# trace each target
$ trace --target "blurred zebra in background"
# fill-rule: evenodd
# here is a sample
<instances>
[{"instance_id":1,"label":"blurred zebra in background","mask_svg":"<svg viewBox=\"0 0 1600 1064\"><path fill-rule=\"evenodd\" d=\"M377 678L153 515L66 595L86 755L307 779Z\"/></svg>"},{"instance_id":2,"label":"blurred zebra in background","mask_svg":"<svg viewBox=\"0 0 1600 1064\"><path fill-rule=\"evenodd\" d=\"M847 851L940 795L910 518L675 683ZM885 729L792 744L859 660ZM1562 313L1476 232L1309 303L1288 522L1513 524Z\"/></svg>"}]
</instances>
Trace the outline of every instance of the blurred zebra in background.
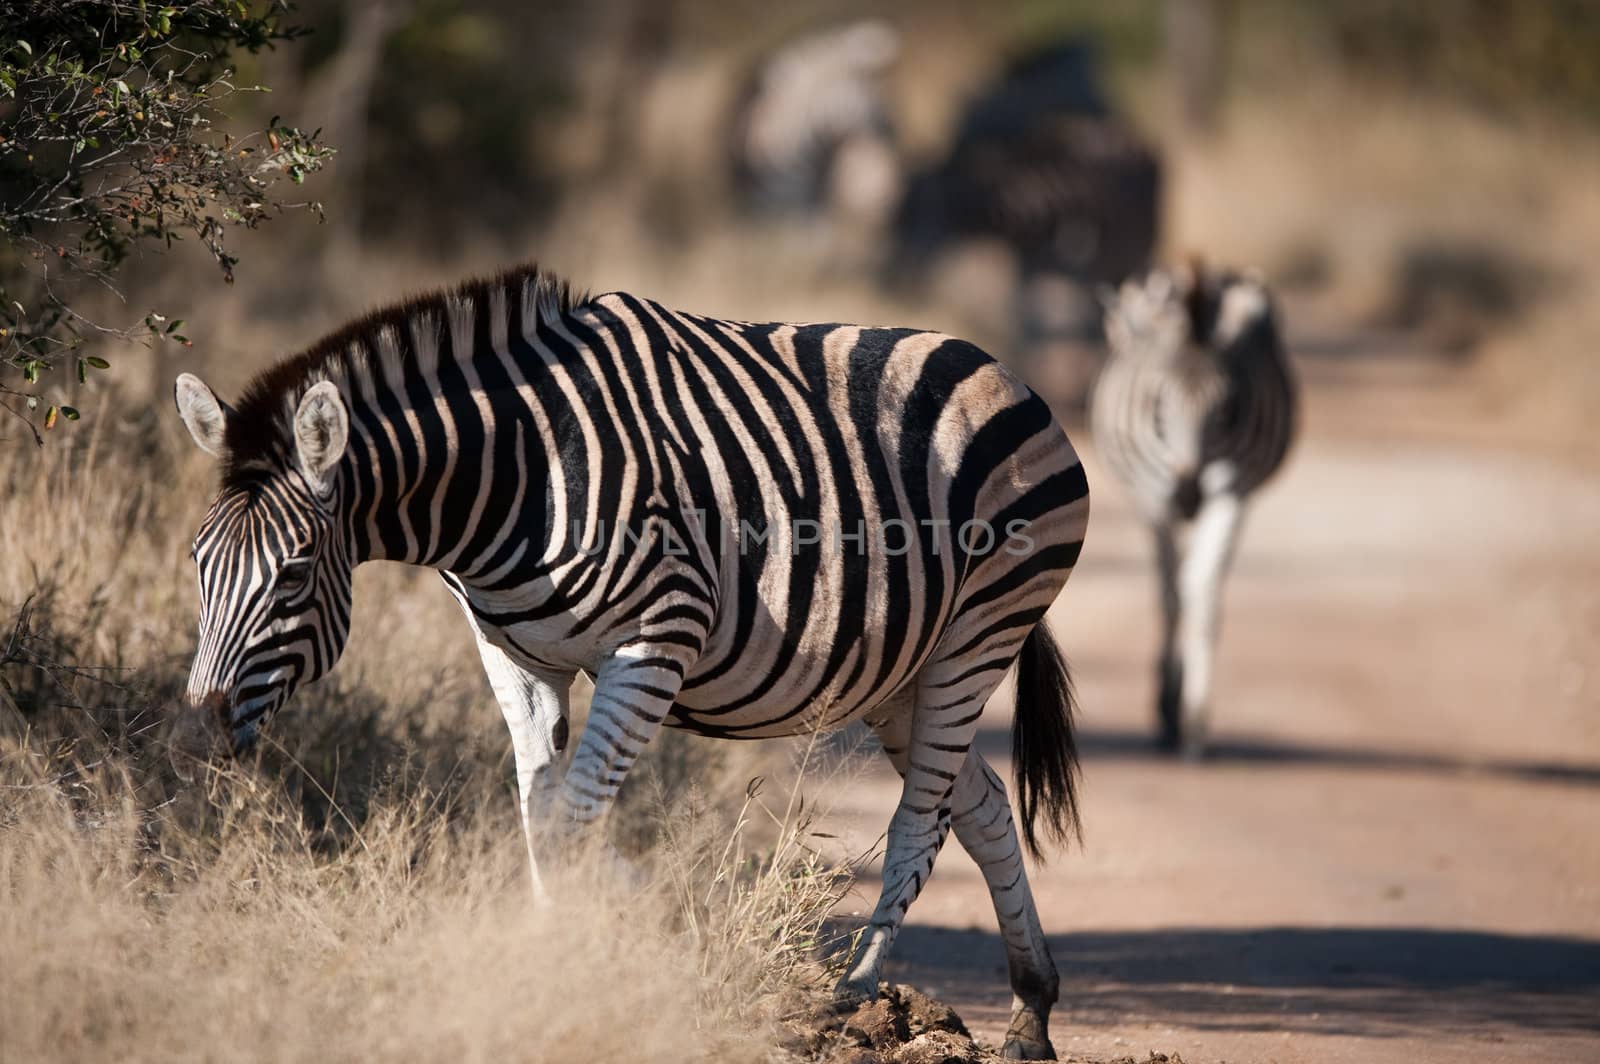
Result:
<instances>
[{"instance_id":1,"label":"blurred zebra in background","mask_svg":"<svg viewBox=\"0 0 1600 1064\"><path fill-rule=\"evenodd\" d=\"M901 171L893 117L884 82L900 51L900 36L892 26L878 20L864 20L807 34L780 47L754 65L737 97L729 134L729 154L736 193L743 202L759 210L778 212L825 212L877 226L886 224L901 194Z\"/></svg>"},{"instance_id":2,"label":"blurred zebra in background","mask_svg":"<svg viewBox=\"0 0 1600 1064\"><path fill-rule=\"evenodd\" d=\"M1114 283L1148 267L1157 239L1160 186L1160 162L1125 122L1116 117L1098 87L1093 49L1074 40L1025 57L1011 66L995 85L968 105L946 157L912 177L897 223L903 258L915 263L953 240L996 237L1016 252L1024 278L1051 272L1083 285Z\"/></svg>"},{"instance_id":3,"label":"blurred zebra in background","mask_svg":"<svg viewBox=\"0 0 1600 1064\"><path fill-rule=\"evenodd\" d=\"M951 830L979 865L992 893L1015 995L1006 1055L1034 1060L1053 1056L1046 1027L1059 982L1030 891L1005 787L974 746L984 704L1016 661L1018 698L1011 735L1023 841L1077 826L1070 678L1042 620L1079 558L1090 505L1083 465L1046 404L973 344L916 330L729 322L681 312L623 293L584 298L551 276L526 268L403 303L361 319L257 378L235 409L188 373L177 379L177 407L198 446L224 460L222 487L195 540L202 628L176 745L200 754L244 748L298 687L330 671L348 639L354 566L376 558L436 568L466 613L511 734L535 889L541 849L593 838L635 761L663 726L729 739L805 734L867 720L904 782L887 834L880 899L838 993L847 1001L876 997L885 956ZM569 690L580 670L595 681L589 714L564 771Z\"/></svg>"},{"instance_id":4,"label":"blurred zebra in background","mask_svg":"<svg viewBox=\"0 0 1600 1064\"><path fill-rule=\"evenodd\" d=\"M1105 296L1105 330L1111 354L1092 396L1092 424L1095 442L1108 467L1123 482L1154 532L1163 619L1158 706L1161 742L1194 758L1205 750L1222 587L1250 495L1279 468L1292 442L1297 423L1297 395L1270 294L1259 278L1209 271L1197 264L1188 268L1154 271Z\"/></svg>"},{"instance_id":5,"label":"blurred zebra in background","mask_svg":"<svg viewBox=\"0 0 1600 1064\"><path fill-rule=\"evenodd\" d=\"M1158 239L1162 168L1156 155L1125 120L1117 116L1100 90L1093 47L1071 40L1021 59L967 106L946 156L912 176L895 223L892 282L917 281L948 252L964 248L1002 248L1011 261L1009 327L1016 330L1016 345L1028 377L1055 400L1075 405L1085 401L1098 359L1099 319L1093 291L1148 268ZM963 302L971 284L941 285L940 300Z\"/></svg>"}]
</instances>

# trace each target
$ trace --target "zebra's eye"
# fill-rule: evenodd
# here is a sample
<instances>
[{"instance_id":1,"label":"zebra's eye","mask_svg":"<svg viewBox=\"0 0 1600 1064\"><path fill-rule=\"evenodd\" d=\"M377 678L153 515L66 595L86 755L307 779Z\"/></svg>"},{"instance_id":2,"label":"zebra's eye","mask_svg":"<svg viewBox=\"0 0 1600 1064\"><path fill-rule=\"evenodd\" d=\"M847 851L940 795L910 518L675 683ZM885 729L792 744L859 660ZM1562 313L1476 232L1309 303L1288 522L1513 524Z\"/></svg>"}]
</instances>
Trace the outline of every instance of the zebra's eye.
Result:
<instances>
[{"instance_id":1,"label":"zebra's eye","mask_svg":"<svg viewBox=\"0 0 1600 1064\"><path fill-rule=\"evenodd\" d=\"M312 572L310 560L295 560L284 564L278 573L275 589L278 594L285 597L292 597L303 591L309 582Z\"/></svg>"}]
</instances>

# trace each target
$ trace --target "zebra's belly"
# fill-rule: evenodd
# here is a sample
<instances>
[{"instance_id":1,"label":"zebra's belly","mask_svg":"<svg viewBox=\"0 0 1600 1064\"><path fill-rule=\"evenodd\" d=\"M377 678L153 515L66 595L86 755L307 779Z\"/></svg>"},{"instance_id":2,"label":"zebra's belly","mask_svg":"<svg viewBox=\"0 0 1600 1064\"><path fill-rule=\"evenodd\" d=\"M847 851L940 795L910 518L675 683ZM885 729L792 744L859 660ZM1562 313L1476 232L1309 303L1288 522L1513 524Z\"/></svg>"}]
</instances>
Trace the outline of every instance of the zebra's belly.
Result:
<instances>
[{"instance_id":1,"label":"zebra's belly","mask_svg":"<svg viewBox=\"0 0 1600 1064\"><path fill-rule=\"evenodd\" d=\"M800 641L788 644L776 633L751 633L749 661L733 669L720 669L714 662L691 671L667 724L700 733L735 738L758 738L793 735L837 728L866 716L889 700L913 678L923 656L920 647L896 648L889 662L882 631L868 631L851 640L835 643L826 638L832 627L813 617Z\"/></svg>"},{"instance_id":2,"label":"zebra's belly","mask_svg":"<svg viewBox=\"0 0 1600 1064\"><path fill-rule=\"evenodd\" d=\"M796 688L780 683L756 701L733 707L719 698L715 687L699 689L679 700L666 722L667 726L718 737L755 739L799 735L839 728L866 716L892 698L895 688L888 688L888 693L876 692L842 697L836 694Z\"/></svg>"}]
</instances>

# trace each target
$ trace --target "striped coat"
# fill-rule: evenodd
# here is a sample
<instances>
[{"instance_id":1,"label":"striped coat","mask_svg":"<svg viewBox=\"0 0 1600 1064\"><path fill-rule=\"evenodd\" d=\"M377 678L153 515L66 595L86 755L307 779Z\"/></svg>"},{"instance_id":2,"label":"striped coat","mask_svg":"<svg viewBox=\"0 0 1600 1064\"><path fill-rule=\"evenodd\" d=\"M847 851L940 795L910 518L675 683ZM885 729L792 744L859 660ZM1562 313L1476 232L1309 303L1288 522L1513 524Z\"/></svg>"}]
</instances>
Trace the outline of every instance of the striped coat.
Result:
<instances>
[{"instance_id":1,"label":"striped coat","mask_svg":"<svg viewBox=\"0 0 1600 1064\"><path fill-rule=\"evenodd\" d=\"M1029 893L1003 785L972 747L984 701L1019 659L1018 778L1024 837L1074 823L1070 698L1064 667L1040 622L1076 562L1087 523L1088 492L1080 462L1046 405L978 348L950 337L913 330L730 322L679 312L625 293L584 298L537 270L517 270L372 314L262 375L232 409L192 375L179 378L178 407L199 445L224 459L222 490L197 539L203 634L190 682L190 744L244 745L296 688L331 669L348 633L351 569L368 558L399 560L438 569L475 629L487 672L512 733L536 887L539 855L599 819L652 735L663 725L734 738L803 733L866 718L906 782L890 831L882 897L841 995L875 995L883 958L951 827L986 871L1006 935L1017 1002L1010 1041L1023 1054L1045 1053L1056 978ZM574 750L567 750L567 690L579 670L595 678L591 712Z\"/></svg>"}]
</instances>

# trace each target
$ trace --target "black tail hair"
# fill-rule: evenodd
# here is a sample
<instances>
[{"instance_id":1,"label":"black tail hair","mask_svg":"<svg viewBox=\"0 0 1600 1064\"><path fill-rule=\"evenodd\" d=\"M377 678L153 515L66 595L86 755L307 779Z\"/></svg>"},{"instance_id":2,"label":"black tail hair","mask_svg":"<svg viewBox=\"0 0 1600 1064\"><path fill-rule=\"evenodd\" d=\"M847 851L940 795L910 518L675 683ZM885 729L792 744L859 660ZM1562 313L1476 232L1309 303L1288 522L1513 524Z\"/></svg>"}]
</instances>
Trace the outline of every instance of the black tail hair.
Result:
<instances>
[{"instance_id":1,"label":"black tail hair","mask_svg":"<svg viewBox=\"0 0 1600 1064\"><path fill-rule=\"evenodd\" d=\"M1012 754L1023 839L1034 858L1041 857L1035 823L1042 812L1045 830L1055 841L1065 841L1069 833L1082 841L1076 786L1078 759L1073 727L1075 701L1068 665L1042 620L1026 638L1017 661L1016 700L1012 733Z\"/></svg>"}]
</instances>

